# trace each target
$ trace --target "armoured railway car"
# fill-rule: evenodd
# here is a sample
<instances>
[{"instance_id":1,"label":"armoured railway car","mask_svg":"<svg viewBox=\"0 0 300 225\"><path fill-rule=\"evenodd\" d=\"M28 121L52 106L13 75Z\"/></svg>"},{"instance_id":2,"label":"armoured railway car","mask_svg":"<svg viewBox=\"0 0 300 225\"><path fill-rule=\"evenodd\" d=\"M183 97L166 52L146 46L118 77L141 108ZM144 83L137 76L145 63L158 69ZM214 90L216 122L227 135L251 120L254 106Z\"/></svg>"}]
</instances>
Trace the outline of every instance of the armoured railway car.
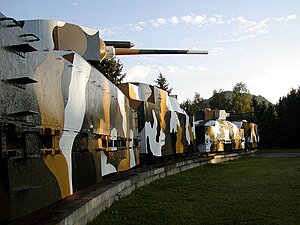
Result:
<instances>
[{"instance_id":1,"label":"armoured railway car","mask_svg":"<svg viewBox=\"0 0 300 225\"><path fill-rule=\"evenodd\" d=\"M201 112L203 119L195 122L195 127L197 139L197 149L201 152L213 152L228 151L244 149L253 149L257 148L257 143L259 142L259 138L257 126L255 123L247 122L246 120L240 121L229 121L225 119L230 115L224 110L214 110L206 109Z\"/></svg>"},{"instance_id":2,"label":"armoured railway car","mask_svg":"<svg viewBox=\"0 0 300 225\"><path fill-rule=\"evenodd\" d=\"M93 66L100 62L101 58L110 53L99 39L99 31L59 21L47 20L19 21L0 14L0 137L0 222L13 220L68 196L75 192L98 182L106 175L117 172L127 170L139 164L140 158L149 155L158 157L195 151L195 130L193 118L189 117L179 106L178 102L164 91L153 86L141 83L127 83L116 87Z\"/></svg>"}]
</instances>

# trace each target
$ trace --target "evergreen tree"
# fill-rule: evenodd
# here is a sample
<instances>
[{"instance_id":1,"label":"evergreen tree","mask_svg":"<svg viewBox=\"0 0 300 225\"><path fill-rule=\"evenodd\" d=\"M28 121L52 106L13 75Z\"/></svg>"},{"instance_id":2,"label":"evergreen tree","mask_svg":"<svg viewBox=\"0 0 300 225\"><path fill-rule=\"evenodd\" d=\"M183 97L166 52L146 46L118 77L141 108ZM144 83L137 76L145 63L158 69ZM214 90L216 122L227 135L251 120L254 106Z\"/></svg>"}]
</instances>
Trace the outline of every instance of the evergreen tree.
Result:
<instances>
[{"instance_id":1,"label":"evergreen tree","mask_svg":"<svg viewBox=\"0 0 300 225\"><path fill-rule=\"evenodd\" d=\"M260 148L272 148L280 146L280 141L281 137L280 126L277 112L275 107L273 104L260 103L254 98L252 100L252 105L254 109L255 120L253 122L257 123L258 124L260 140L259 145Z\"/></svg>"},{"instance_id":2,"label":"evergreen tree","mask_svg":"<svg viewBox=\"0 0 300 225\"><path fill-rule=\"evenodd\" d=\"M114 57L110 59L105 59L101 61L102 62L95 67L107 78L114 84L117 86L118 85L122 82L126 75L126 73L122 73L123 68L123 64L120 61L120 59L116 59L116 57Z\"/></svg>"},{"instance_id":3,"label":"evergreen tree","mask_svg":"<svg viewBox=\"0 0 300 225\"><path fill-rule=\"evenodd\" d=\"M169 96L170 95L173 89L174 88L169 88L169 83L167 83L167 80L165 76L160 72L159 71L159 75L156 80L153 81L156 83L156 87L157 87L168 92Z\"/></svg>"},{"instance_id":4,"label":"evergreen tree","mask_svg":"<svg viewBox=\"0 0 300 225\"><path fill-rule=\"evenodd\" d=\"M299 117L300 109L300 87L297 89L292 89L289 94L285 97L281 98L278 103L277 106L278 113L280 117L280 121L283 138L283 142L286 147L293 148L299 148L300 146L300 138L299 140L300 132L300 115Z\"/></svg>"}]
</instances>

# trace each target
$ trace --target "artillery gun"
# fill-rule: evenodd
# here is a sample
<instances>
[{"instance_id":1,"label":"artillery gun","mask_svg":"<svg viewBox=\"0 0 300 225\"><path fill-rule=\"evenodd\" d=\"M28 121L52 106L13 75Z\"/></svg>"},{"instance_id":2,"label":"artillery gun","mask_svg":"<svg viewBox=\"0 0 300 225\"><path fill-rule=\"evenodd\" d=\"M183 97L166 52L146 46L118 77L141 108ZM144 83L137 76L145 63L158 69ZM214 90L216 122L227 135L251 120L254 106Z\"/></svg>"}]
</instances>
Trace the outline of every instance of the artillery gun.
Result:
<instances>
[{"instance_id":1,"label":"artillery gun","mask_svg":"<svg viewBox=\"0 0 300 225\"><path fill-rule=\"evenodd\" d=\"M144 55L153 54L208 54L208 51L204 50L183 50L173 49L133 49L134 45L134 44L129 41L102 41L100 38L100 55L101 59L107 58L111 58L117 55L141 55L146 54Z\"/></svg>"}]
</instances>

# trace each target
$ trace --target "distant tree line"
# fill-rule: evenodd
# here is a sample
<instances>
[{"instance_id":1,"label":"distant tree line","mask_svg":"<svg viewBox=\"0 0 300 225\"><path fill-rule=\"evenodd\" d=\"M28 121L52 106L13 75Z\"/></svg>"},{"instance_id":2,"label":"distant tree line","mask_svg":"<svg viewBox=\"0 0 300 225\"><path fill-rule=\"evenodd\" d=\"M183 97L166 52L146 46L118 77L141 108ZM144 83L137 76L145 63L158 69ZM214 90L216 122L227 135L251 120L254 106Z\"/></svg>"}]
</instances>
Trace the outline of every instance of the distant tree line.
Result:
<instances>
[{"instance_id":1,"label":"distant tree line","mask_svg":"<svg viewBox=\"0 0 300 225\"><path fill-rule=\"evenodd\" d=\"M193 100L188 99L181 104L181 107L190 115L194 116L196 120L200 119L199 111L204 108L219 109L223 109L232 114L230 119L235 120L245 119L245 117L253 119L251 114L255 113L252 104L252 99L249 97L251 96L249 91L244 83L241 82L236 84L233 88L232 92L232 96L228 96L228 93L221 89L218 91L214 90L211 98L207 100L203 99L200 94L196 92Z\"/></svg>"}]
</instances>

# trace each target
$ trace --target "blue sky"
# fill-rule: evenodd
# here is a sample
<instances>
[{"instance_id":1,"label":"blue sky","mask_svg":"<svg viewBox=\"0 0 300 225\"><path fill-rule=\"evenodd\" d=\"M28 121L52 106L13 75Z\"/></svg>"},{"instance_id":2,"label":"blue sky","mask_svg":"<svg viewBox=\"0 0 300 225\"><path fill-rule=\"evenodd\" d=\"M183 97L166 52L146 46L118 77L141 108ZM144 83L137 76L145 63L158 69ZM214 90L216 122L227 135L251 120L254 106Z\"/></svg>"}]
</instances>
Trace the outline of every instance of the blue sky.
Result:
<instances>
[{"instance_id":1,"label":"blue sky","mask_svg":"<svg viewBox=\"0 0 300 225\"><path fill-rule=\"evenodd\" d=\"M100 30L101 36L104 40L130 40L134 43L136 48L181 49L202 49L210 51L208 56L197 55L139 56L123 56L119 58L124 65L124 70L127 74L126 81L138 81L153 84L160 71L166 76L168 81L173 89L173 93L178 95L180 103L188 98L192 99L196 91L200 93L201 97L207 98L211 96L214 89L232 90L233 86L238 82L244 82L252 94L262 95L275 104L281 96L285 96L291 89L300 87L300 0L252 0L233 0L229 1L221 0L188 0L184 1L174 0L150 0L146 1L128 0L112 0L108 1L96 0L83 1L73 0L58 1L26 0L19 1L13 0L0 0L0 11L7 16L19 19L51 19L60 20Z\"/></svg>"}]
</instances>

